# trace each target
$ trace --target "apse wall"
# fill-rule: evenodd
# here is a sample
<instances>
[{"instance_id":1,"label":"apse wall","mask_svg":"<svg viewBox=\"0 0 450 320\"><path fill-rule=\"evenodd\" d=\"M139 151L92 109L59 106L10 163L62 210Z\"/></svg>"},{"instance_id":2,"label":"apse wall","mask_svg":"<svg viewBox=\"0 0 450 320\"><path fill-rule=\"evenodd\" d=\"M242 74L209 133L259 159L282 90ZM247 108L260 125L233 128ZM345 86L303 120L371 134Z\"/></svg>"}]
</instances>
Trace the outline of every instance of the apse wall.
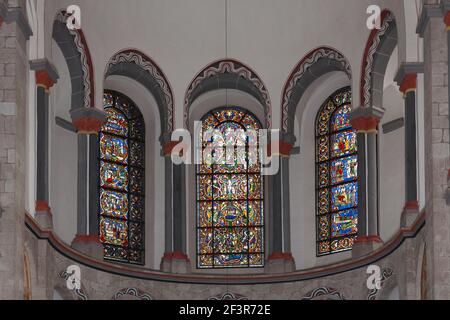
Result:
<instances>
[{"instance_id":1,"label":"apse wall","mask_svg":"<svg viewBox=\"0 0 450 320\"><path fill-rule=\"evenodd\" d=\"M50 147L49 166L50 177L49 186L49 201L53 214L53 220L55 232L67 243L70 244L74 238L77 231L77 199L78 161L78 136L76 133L63 128L57 125L55 121L55 117L59 117L71 124L71 120L69 112L71 105L71 82L68 67L63 55L55 42L52 48L53 62L59 73L60 78L52 89L49 100L49 143Z\"/></svg>"},{"instance_id":2,"label":"apse wall","mask_svg":"<svg viewBox=\"0 0 450 320\"><path fill-rule=\"evenodd\" d=\"M352 66L360 66L365 44L370 31L365 27L367 18L366 10L369 5L376 4L392 10L396 16L400 28L404 28L403 7L403 0L388 1L376 0L346 0L345 4L334 0L284 0L279 2L271 0L228 1L228 42L225 38L225 29L224 0L215 0L167 1L76 0L47 0L46 5L46 12L52 13L73 3L82 7L82 28L90 48L96 78L96 105L100 105L103 84L101 76L111 55L126 47L138 48L152 58L162 69L171 83L176 101L175 127L183 127L182 103L187 84L193 79L197 71L209 63L228 56L249 64L260 76L265 83L274 105L272 112L272 122L274 127L280 127L280 109L277 104L281 100L282 90L287 76L302 57L312 49L325 45L335 48L346 56ZM353 68L353 87L359 87L360 68ZM318 21L315 15L310 15L313 11L327 19L326 23ZM404 39L400 39L400 56L403 57L405 49ZM46 21L46 34L51 34L52 22ZM355 100L359 100L359 90L354 91ZM46 50L51 47L47 39ZM54 19L50 13L46 19ZM243 26L243 21L253 21L248 23ZM116 21L126 21L126 23L116 23ZM329 30L339 30L334 34ZM331 12L334 19L328 18ZM352 14L360 10L361 14Z\"/></svg>"}]
</instances>

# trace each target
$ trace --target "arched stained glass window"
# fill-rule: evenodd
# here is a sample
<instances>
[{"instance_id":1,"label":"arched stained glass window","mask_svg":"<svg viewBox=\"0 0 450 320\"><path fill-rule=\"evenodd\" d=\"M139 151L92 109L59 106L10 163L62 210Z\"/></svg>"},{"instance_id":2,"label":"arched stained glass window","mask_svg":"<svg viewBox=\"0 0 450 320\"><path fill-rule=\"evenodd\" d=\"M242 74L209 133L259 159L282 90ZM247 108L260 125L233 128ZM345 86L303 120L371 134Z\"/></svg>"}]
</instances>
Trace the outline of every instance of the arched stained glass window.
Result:
<instances>
[{"instance_id":1,"label":"arched stained glass window","mask_svg":"<svg viewBox=\"0 0 450 320\"><path fill-rule=\"evenodd\" d=\"M240 108L220 108L209 113L202 119L202 144L200 152L203 163L197 166L197 268L237 268L260 267L264 266L264 213L263 196L264 192L263 181L258 155L258 131L261 127L260 123L254 115ZM213 134L208 136L206 132L215 130Z\"/></svg>"},{"instance_id":2,"label":"arched stained glass window","mask_svg":"<svg viewBox=\"0 0 450 320\"><path fill-rule=\"evenodd\" d=\"M104 259L136 264L144 264L144 165L145 161L144 148L145 127L143 118L139 110L130 99L116 92L109 91L104 93L104 108L107 113L107 121L103 126L99 135L99 145L100 191L99 207L100 240L104 246Z\"/></svg>"},{"instance_id":3,"label":"arched stained glass window","mask_svg":"<svg viewBox=\"0 0 450 320\"><path fill-rule=\"evenodd\" d=\"M358 207L358 182L357 169L358 165L357 154L357 133L350 125L349 115L352 109L351 104L351 92L348 87L332 95L325 103L319 111L316 122L316 165L317 223L317 255L320 256L343 251L351 249L357 233Z\"/></svg>"}]
</instances>

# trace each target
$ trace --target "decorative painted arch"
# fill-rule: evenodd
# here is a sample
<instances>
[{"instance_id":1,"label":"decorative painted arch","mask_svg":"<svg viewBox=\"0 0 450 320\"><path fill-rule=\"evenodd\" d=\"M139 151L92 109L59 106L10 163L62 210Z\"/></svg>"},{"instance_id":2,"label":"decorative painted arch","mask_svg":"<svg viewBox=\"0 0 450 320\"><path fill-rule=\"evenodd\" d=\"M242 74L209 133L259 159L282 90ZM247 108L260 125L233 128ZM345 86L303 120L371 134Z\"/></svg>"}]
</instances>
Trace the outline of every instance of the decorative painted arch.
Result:
<instances>
[{"instance_id":1,"label":"decorative painted arch","mask_svg":"<svg viewBox=\"0 0 450 320\"><path fill-rule=\"evenodd\" d=\"M112 300L125 300L129 298L133 298L139 300L153 300L153 299L150 294L139 289L134 287L130 287L128 288L124 288L116 292L111 299Z\"/></svg>"},{"instance_id":2,"label":"decorative painted arch","mask_svg":"<svg viewBox=\"0 0 450 320\"><path fill-rule=\"evenodd\" d=\"M317 79L327 73L335 71L343 71L351 80L352 74L350 63L344 55L331 47L324 46L315 49L310 52L295 66L288 79L283 90L281 105L281 113L282 121L281 126L286 142L294 144L295 138L293 133L296 108L303 95L309 86Z\"/></svg>"},{"instance_id":3,"label":"decorative painted arch","mask_svg":"<svg viewBox=\"0 0 450 320\"><path fill-rule=\"evenodd\" d=\"M391 56L398 43L398 37L396 21L392 12L388 10L383 10L381 14L381 28L372 30L369 36L364 53L361 74L361 83L360 94L362 107L374 107L382 111L383 88L385 72Z\"/></svg>"},{"instance_id":4,"label":"decorative painted arch","mask_svg":"<svg viewBox=\"0 0 450 320\"><path fill-rule=\"evenodd\" d=\"M302 300L346 300L346 299L343 294L339 291L333 288L327 287L319 287L309 292L301 298L299 299Z\"/></svg>"},{"instance_id":5,"label":"decorative painted arch","mask_svg":"<svg viewBox=\"0 0 450 320\"><path fill-rule=\"evenodd\" d=\"M94 107L95 101L94 97L95 93L94 83L94 71L91 57L87 43L82 29L69 30L66 24L67 20L70 15L64 10L60 10L56 15L53 25L53 38L62 52L68 66L72 87L71 110L84 107L87 108Z\"/></svg>"},{"instance_id":6,"label":"decorative painted arch","mask_svg":"<svg viewBox=\"0 0 450 320\"><path fill-rule=\"evenodd\" d=\"M234 59L224 59L213 62L201 70L190 83L185 95L184 106L184 113L185 127L188 128L189 124L189 110L192 103L201 95L207 92L220 89L235 89L240 90L249 94L258 100L264 108L267 128L271 128L271 103L268 91L262 80L251 68L239 61Z\"/></svg>"},{"instance_id":7,"label":"decorative painted arch","mask_svg":"<svg viewBox=\"0 0 450 320\"><path fill-rule=\"evenodd\" d=\"M110 76L117 75L128 77L137 81L143 85L154 97L157 103L160 114L162 137L167 137L170 141L170 136L173 130L174 106L174 96L169 82L159 66L149 57L137 49L125 49L115 54L109 61L105 70L104 79L106 79Z\"/></svg>"}]
</instances>

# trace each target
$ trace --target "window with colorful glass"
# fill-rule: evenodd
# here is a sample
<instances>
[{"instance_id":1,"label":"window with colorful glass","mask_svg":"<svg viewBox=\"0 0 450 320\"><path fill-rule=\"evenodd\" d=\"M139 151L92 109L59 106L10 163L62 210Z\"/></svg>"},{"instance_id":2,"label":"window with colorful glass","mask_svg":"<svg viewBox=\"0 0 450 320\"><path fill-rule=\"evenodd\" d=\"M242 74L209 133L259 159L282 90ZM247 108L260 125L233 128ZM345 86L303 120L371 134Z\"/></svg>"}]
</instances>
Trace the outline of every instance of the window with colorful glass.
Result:
<instances>
[{"instance_id":1,"label":"window with colorful glass","mask_svg":"<svg viewBox=\"0 0 450 320\"><path fill-rule=\"evenodd\" d=\"M258 132L261 128L261 124L254 115L243 109L235 107L217 109L210 112L202 119L201 144L199 156L206 161L197 166L197 264L198 268L239 268L264 267L264 209L263 198L264 190L259 158ZM211 136L207 137L208 130L215 130Z\"/></svg>"},{"instance_id":2,"label":"window with colorful glass","mask_svg":"<svg viewBox=\"0 0 450 320\"><path fill-rule=\"evenodd\" d=\"M99 135L99 142L100 194L99 209L100 215L99 219L100 239L104 246L104 259L140 265L144 264L144 168L145 159L144 150L145 127L143 117L139 110L131 100L124 95L108 90L104 95L104 109L107 114L107 121L103 126Z\"/></svg>"},{"instance_id":3,"label":"window with colorful glass","mask_svg":"<svg viewBox=\"0 0 450 320\"><path fill-rule=\"evenodd\" d=\"M321 108L318 114L316 122L316 167L317 223L317 255L321 256L344 251L351 249L357 233L358 209L358 182L357 169L358 165L357 148L357 133L350 125L349 115L352 109L351 103L352 98L350 88L345 88L332 95Z\"/></svg>"}]
</instances>

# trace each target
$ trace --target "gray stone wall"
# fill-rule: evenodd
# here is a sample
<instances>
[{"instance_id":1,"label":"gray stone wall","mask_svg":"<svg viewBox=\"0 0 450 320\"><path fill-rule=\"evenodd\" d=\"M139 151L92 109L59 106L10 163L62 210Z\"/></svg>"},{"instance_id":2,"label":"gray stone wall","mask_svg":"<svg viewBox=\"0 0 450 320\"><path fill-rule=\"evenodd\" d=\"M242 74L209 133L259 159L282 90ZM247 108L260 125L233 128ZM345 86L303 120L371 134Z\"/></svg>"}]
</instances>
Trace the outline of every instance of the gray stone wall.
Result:
<instances>
[{"instance_id":1,"label":"gray stone wall","mask_svg":"<svg viewBox=\"0 0 450 320\"><path fill-rule=\"evenodd\" d=\"M450 295L450 208L446 205L447 175L450 167L449 154L449 131L448 108L448 61L447 36L442 18L432 18L424 35L425 83L425 121L426 171L426 190L427 234L426 238L429 266L428 270L429 288L429 297L436 299L448 299Z\"/></svg>"},{"instance_id":2,"label":"gray stone wall","mask_svg":"<svg viewBox=\"0 0 450 320\"><path fill-rule=\"evenodd\" d=\"M25 169L25 151L26 83L27 65L26 40L16 22L8 24L4 23L0 28L0 282L2 286L0 293L0 299L23 299L23 241L24 219ZM20 2L10 1L12 5L17 6Z\"/></svg>"}]
</instances>

